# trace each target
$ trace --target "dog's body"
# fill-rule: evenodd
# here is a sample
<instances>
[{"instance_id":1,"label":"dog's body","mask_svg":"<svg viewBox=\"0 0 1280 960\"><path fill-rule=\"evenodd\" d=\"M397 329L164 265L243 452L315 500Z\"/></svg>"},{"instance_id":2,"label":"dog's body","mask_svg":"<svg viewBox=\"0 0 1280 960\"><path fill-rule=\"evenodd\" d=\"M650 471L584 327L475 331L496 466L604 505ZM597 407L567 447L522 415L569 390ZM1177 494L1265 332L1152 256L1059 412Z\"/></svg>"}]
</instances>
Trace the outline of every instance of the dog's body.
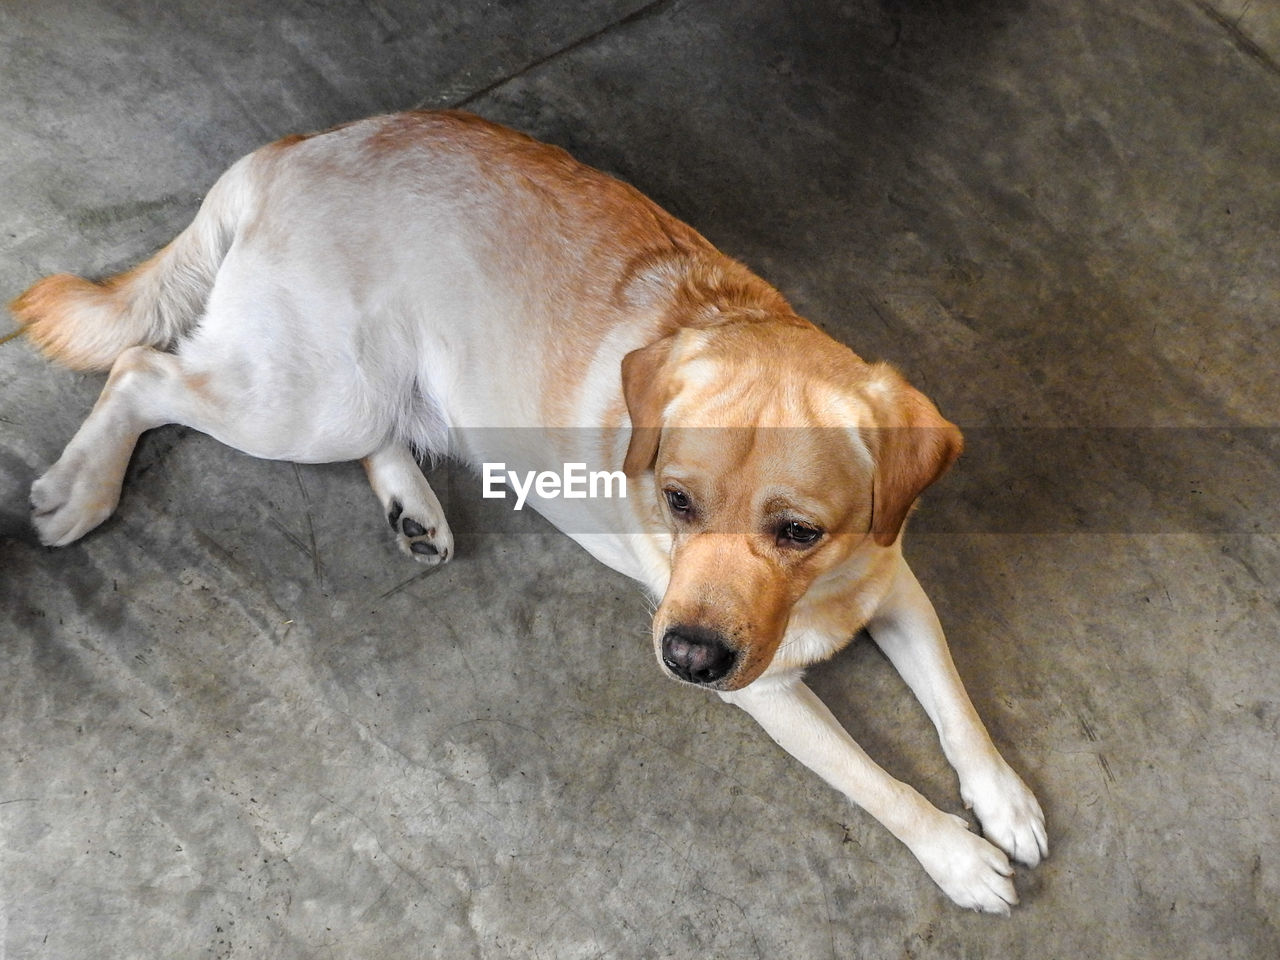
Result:
<instances>
[{"instance_id":1,"label":"dog's body","mask_svg":"<svg viewBox=\"0 0 1280 960\"><path fill-rule=\"evenodd\" d=\"M214 186L192 225L148 263L100 285L63 275L46 278L13 303L14 314L47 353L72 367L111 370L103 395L58 462L32 488L35 523L43 542L60 546L79 538L113 512L130 454L140 432L163 423L182 422L255 456L306 462L361 459L402 548L426 563L444 562L453 552L452 534L412 450L541 471L572 461L625 472L632 483L627 498L532 499L533 504L604 563L642 582L660 601L653 627L654 650L668 672L745 708L782 746L894 831L956 903L1001 913L1016 901L1007 855L1034 866L1048 850L1037 801L995 750L960 684L932 607L901 556L900 531L915 497L960 453L960 433L891 369L867 364L799 318L772 288L632 189L547 146L462 113L414 113L382 117L269 145L236 163ZM835 654L865 625L929 712L990 843L875 766L799 679L801 668Z\"/></svg>"}]
</instances>

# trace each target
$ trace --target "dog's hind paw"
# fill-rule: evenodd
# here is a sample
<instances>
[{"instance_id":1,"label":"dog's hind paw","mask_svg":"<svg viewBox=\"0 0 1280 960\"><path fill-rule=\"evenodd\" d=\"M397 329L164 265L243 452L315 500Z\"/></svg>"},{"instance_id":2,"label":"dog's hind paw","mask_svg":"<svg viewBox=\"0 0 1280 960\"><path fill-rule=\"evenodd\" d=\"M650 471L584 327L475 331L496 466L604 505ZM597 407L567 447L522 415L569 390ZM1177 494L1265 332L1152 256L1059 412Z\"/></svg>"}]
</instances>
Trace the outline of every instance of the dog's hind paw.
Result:
<instances>
[{"instance_id":1,"label":"dog's hind paw","mask_svg":"<svg viewBox=\"0 0 1280 960\"><path fill-rule=\"evenodd\" d=\"M435 511L427 510L421 516L418 511L407 511L399 499L394 499L388 508L387 520L394 532L400 548L415 559L427 565L436 565L446 563L453 554L453 536L443 516L430 516Z\"/></svg>"},{"instance_id":2,"label":"dog's hind paw","mask_svg":"<svg viewBox=\"0 0 1280 960\"><path fill-rule=\"evenodd\" d=\"M33 484L30 494L32 521L41 542L47 546L64 546L76 540L105 521L115 509L120 495L120 479L116 471L102 469L100 464L69 449L57 463Z\"/></svg>"},{"instance_id":3,"label":"dog's hind paw","mask_svg":"<svg viewBox=\"0 0 1280 960\"><path fill-rule=\"evenodd\" d=\"M443 508L408 447L400 444L391 444L373 453L362 461L373 489L381 504L401 550L423 564L433 566L445 563L452 557L454 550L453 536L445 519Z\"/></svg>"}]
</instances>

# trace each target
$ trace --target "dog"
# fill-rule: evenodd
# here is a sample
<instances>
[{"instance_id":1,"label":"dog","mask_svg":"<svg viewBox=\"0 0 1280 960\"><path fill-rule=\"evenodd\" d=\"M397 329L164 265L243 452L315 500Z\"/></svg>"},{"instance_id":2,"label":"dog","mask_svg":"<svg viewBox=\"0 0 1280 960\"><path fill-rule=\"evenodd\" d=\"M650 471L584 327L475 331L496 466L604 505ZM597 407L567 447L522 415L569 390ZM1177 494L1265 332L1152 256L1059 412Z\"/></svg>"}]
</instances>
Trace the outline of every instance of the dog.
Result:
<instances>
[{"instance_id":1,"label":"dog","mask_svg":"<svg viewBox=\"0 0 1280 960\"><path fill-rule=\"evenodd\" d=\"M79 370L110 370L102 395L59 459L32 487L33 521L42 543L60 547L84 535L112 514L139 434L165 423L185 424L253 456L301 462L360 460L402 551L425 564L453 558L454 536L417 460L421 454L546 469L570 462L619 469L630 483L627 498L561 498L531 491L530 502L601 561L642 583L657 603L650 636L661 671L745 709L778 744L886 826L952 900L964 907L1005 914L1017 902L1010 859L1035 867L1048 851L1043 814L1031 791L1000 756L961 685L936 614L901 552L902 531L914 502L962 452L962 433L890 366L869 364L798 316L775 289L634 189L546 144L466 113L425 111L382 116L271 143L236 162L212 187L190 226L148 262L101 283L59 274L37 282L10 305L27 336L53 360ZM802 681L803 668L834 655L864 628L895 665L931 718L986 839L875 765Z\"/></svg>"}]
</instances>

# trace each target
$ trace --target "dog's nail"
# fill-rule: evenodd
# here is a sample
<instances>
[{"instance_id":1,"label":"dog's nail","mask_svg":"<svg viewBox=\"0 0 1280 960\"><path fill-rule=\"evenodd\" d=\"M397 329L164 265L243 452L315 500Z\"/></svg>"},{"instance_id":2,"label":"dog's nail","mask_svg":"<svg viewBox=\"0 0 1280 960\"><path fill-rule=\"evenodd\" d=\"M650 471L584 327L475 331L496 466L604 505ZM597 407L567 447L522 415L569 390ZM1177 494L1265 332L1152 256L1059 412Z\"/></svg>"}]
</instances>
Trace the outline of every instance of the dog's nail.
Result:
<instances>
[{"instance_id":1,"label":"dog's nail","mask_svg":"<svg viewBox=\"0 0 1280 960\"><path fill-rule=\"evenodd\" d=\"M405 518L402 524L402 530L405 535L412 538L423 536L427 531L422 525L410 518Z\"/></svg>"}]
</instances>

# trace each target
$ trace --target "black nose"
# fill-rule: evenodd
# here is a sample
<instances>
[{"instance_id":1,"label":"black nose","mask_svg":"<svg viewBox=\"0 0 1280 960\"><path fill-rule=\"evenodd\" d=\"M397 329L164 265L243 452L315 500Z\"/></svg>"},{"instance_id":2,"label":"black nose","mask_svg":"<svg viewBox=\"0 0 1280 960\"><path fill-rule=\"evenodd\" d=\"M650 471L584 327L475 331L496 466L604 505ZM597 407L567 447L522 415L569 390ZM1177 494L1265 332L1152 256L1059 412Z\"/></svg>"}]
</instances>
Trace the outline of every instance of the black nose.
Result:
<instances>
[{"instance_id":1,"label":"black nose","mask_svg":"<svg viewBox=\"0 0 1280 960\"><path fill-rule=\"evenodd\" d=\"M696 684L709 684L722 678L730 672L736 662L736 653L727 645L719 634L711 630L696 626L675 626L668 629L662 638L662 657L664 665L678 678Z\"/></svg>"}]
</instances>

